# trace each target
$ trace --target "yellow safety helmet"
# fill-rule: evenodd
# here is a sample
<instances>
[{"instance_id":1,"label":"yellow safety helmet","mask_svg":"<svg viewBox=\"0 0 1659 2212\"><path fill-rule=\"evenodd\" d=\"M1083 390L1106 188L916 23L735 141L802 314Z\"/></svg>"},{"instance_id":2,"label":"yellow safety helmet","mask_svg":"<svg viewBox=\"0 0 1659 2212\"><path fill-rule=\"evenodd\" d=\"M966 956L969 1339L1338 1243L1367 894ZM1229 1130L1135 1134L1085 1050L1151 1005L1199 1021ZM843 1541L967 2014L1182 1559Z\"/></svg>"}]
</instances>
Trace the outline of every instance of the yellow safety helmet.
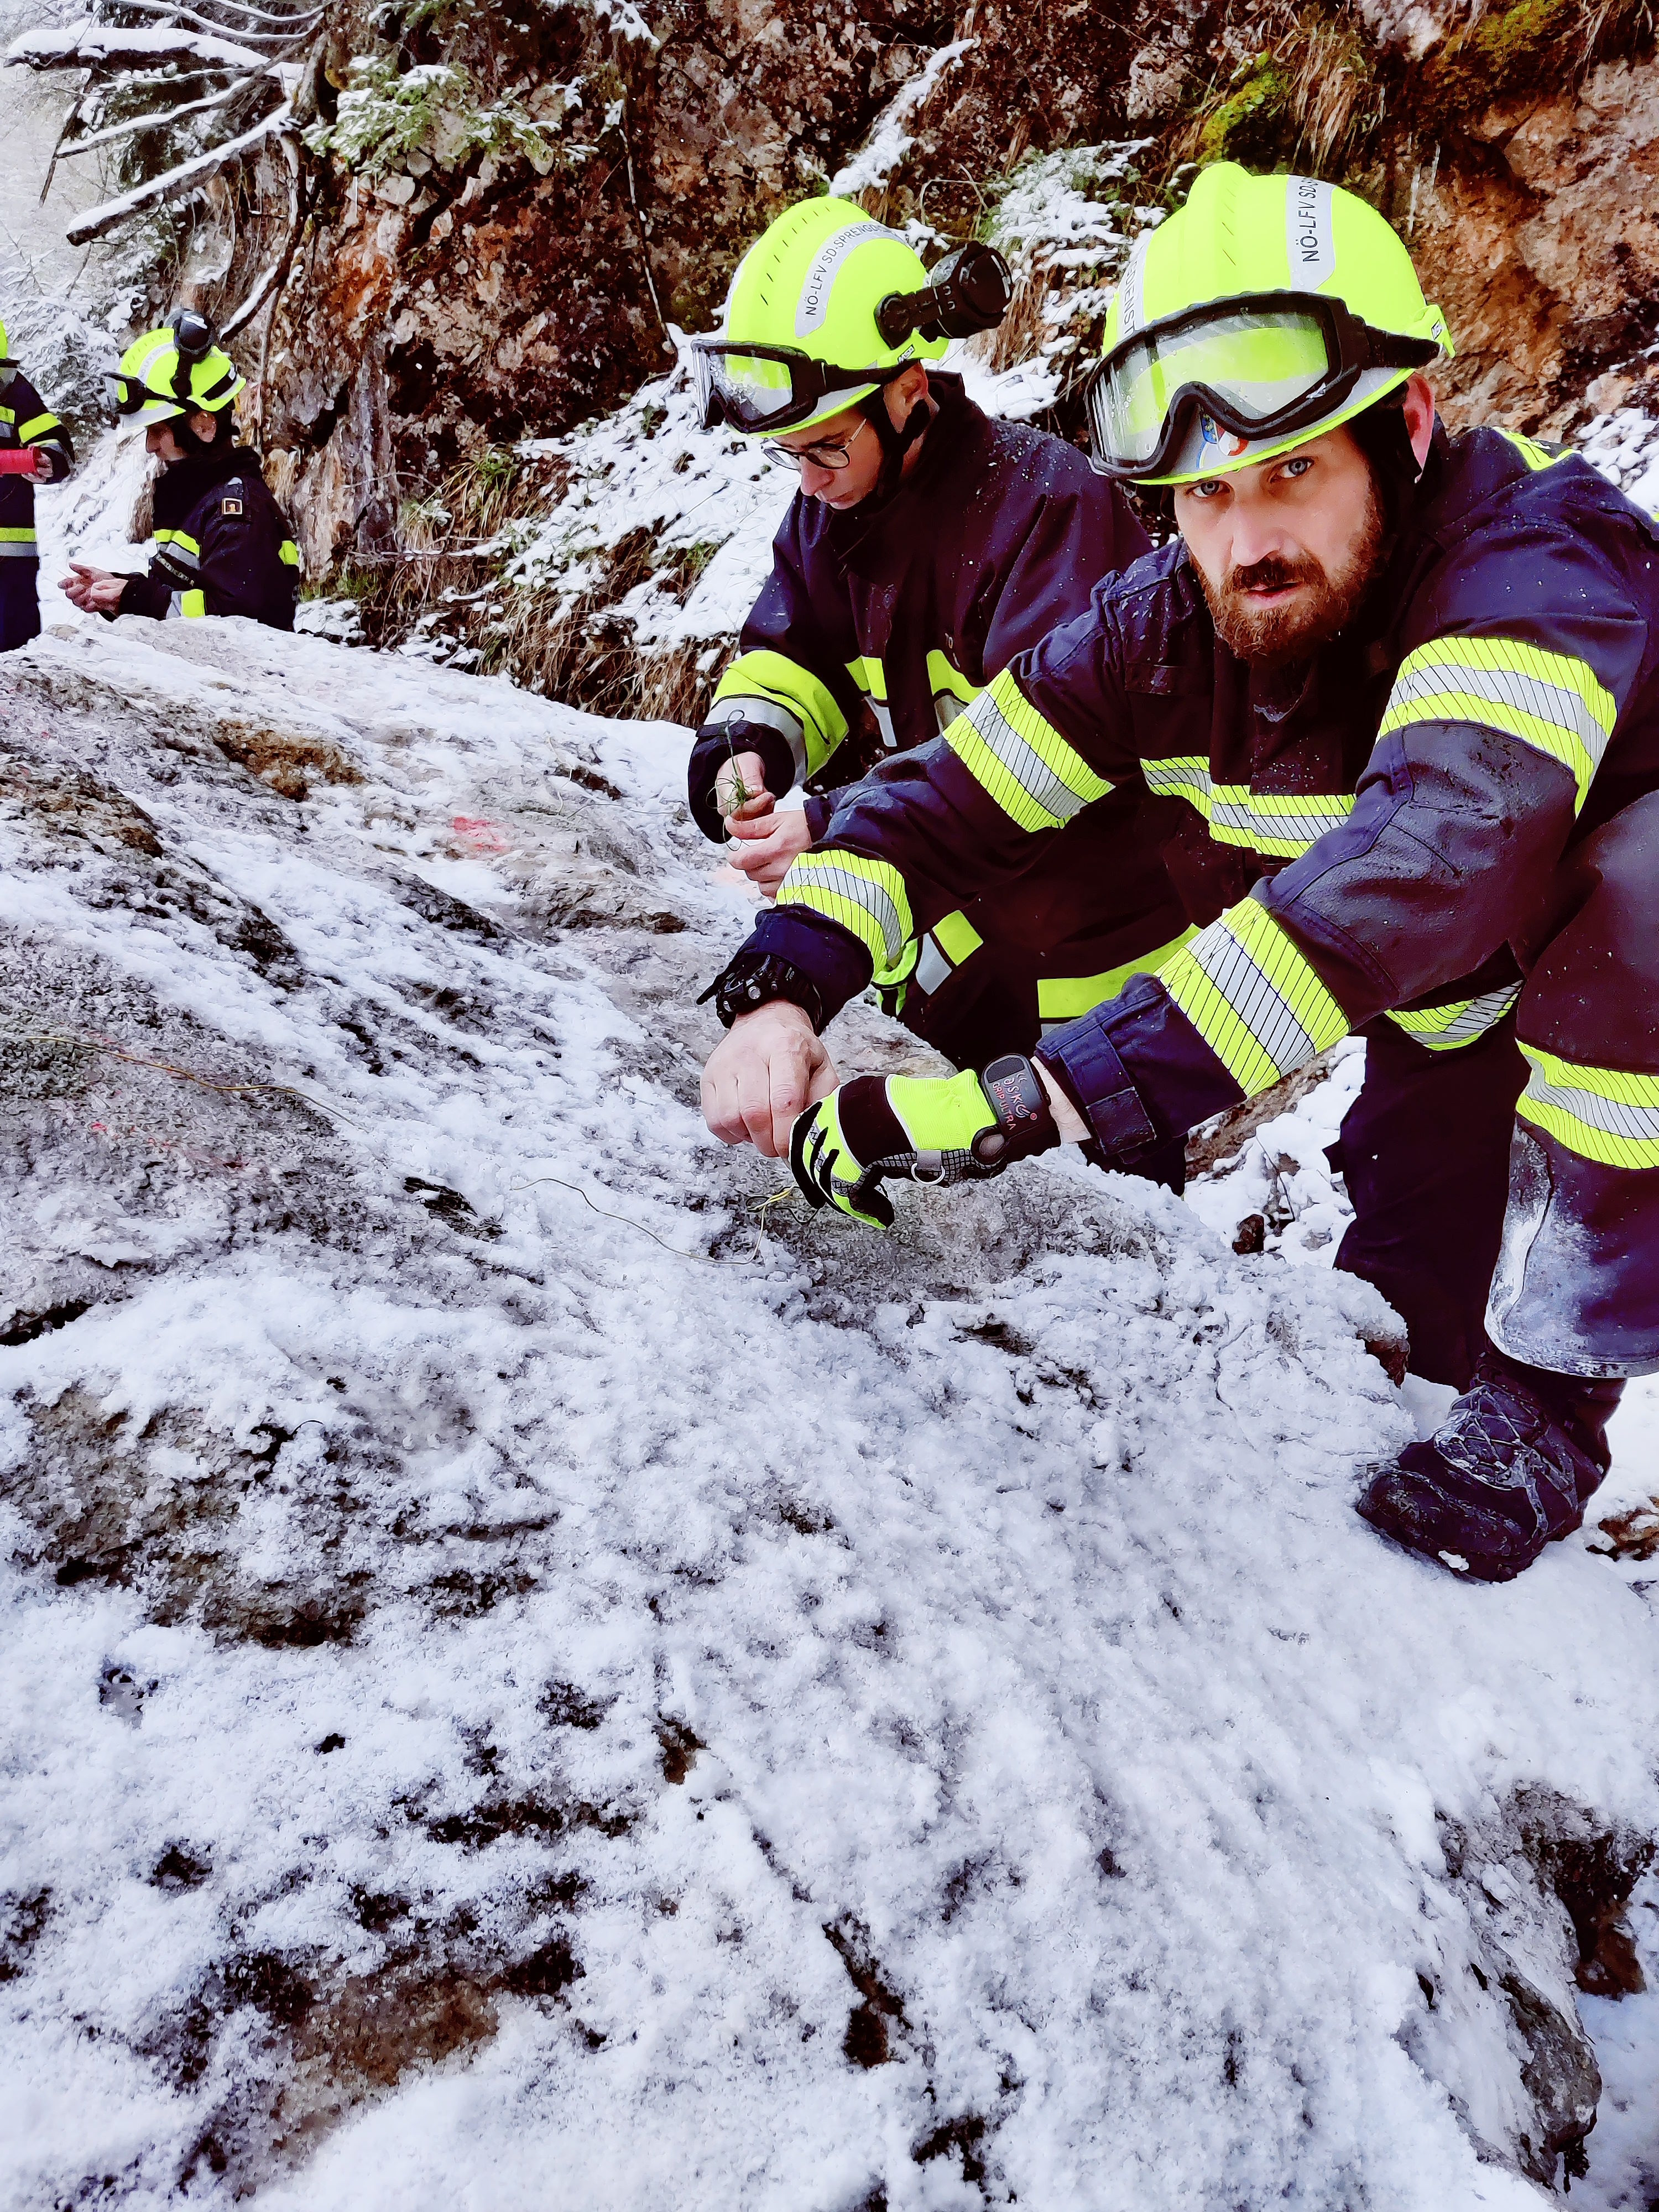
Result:
<instances>
[{"instance_id":1,"label":"yellow safety helmet","mask_svg":"<svg viewBox=\"0 0 1659 2212\"><path fill-rule=\"evenodd\" d=\"M1255 176L1224 161L1201 171L1183 208L1137 240L1108 315L1102 356L1085 392L1093 460L1101 473L1142 485L1176 485L1257 464L1350 421L1453 349L1443 312L1425 299L1406 246L1383 217L1357 196L1322 180L1292 175Z\"/></svg>"},{"instance_id":2,"label":"yellow safety helmet","mask_svg":"<svg viewBox=\"0 0 1659 2212\"><path fill-rule=\"evenodd\" d=\"M909 242L848 201L819 197L798 203L776 219L744 256L734 276L720 334L693 342L706 428L726 422L744 434L773 436L827 419L866 398L915 362L939 358L950 338L995 326L1006 311L1012 289L1007 264L994 248L975 243L954 250L929 275Z\"/></svg>"},{"instance_id":3,"label":"yellow safety helmet","mask_svg":"<svg viewBox=\"0 0 1659 2212\"><path fill-rule=\"evenodd\" d=\"M180 309L162 326L143 334L123 353L118 368L106 377L106 394L118 418L145 426L198 411L216 414L229 407L246 383L228 355L218 346L212 322L195 310Z\"/></svg>"}]
</instances>

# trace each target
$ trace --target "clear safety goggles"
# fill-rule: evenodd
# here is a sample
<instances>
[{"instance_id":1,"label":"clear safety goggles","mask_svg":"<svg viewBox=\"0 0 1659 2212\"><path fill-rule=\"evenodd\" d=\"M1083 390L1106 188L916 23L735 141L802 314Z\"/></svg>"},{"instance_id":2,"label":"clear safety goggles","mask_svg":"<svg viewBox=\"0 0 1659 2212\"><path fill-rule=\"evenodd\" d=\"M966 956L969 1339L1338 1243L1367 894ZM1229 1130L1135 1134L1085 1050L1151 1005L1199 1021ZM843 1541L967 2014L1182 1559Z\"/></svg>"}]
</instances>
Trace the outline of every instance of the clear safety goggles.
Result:
<instances>
[{"instance_id":1,"label":"clear safety goggles","mask_svg":"<svg viewBox=\"0 0 1659 2212\"><path fill-rule=\"evenodd\" d=\"M826 398L837 392L862 391L892 381L911 365L907 360L890 366L848 369L817 362L798 348L759 344L743 346L717 337L694 340L693 350L703 428L711 429L726 423L744 434L781 432L805 422L820 411Z\"/></svg>"},{"instance_id":2,"label":"clear safety goggles","mask_svg":"<svg viewBox=\"0 0 1659 2212\"><path fill-rule=\"evenodd\" d=\"M1085 394L1093 465L1109 477L1146 480L1168 472L1200 414L1237 438L1260 442L1310 429L1344 405L1367 369L1425 368L1441 354L1438 343L1376 331L1352 314L1341 301L1318 295L1285 292L1208 303L1133 334L1117 346L1091 374Z\"/></svg>"}]
</instances>

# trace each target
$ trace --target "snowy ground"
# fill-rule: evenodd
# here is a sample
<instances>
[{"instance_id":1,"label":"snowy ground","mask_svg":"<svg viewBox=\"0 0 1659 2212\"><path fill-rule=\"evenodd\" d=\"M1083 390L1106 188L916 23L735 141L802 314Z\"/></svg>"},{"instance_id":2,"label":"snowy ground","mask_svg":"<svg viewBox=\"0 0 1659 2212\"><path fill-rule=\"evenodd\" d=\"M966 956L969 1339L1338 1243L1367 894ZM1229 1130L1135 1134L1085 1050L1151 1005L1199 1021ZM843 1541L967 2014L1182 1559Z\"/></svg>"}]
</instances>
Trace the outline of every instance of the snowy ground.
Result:
<instances>
[{"instance_id":1,"label":"snowy ground","mask_svg":"<svg viewBox=\"0 0 1659 2212\"><path fill-rule=\"evenodd\" d=\"M1385 1548L1350 1510L1365 1468L1410 1435L1413 1419L1365 1343L1391 1335L1377 1301L1325 1268L1341 1208L1320 1167L1348 1066L1190 1206L1063 1161L905 1208L890 1239L808 1215L768 1164L711 1145L693 1103L712 1024L690 1002L747 922L678 803L684 732L603 723L453 672L229 624L70 624L0 668L0 1627L9 1699L0 1942L0 2202L15 2204L660 2208L1350 2208L1414 2212L1536 2204L1596 2093L1587 2023L1608 2083L1577 2203L1639 2207L1659 2188L1654 1999L1582 1997L1573 1978L1659 1828L1652 1569L1570 1541L1506 1589L1471 1589ZM1625 1417L1608 1512L1655 1486L1653 1391ZM915 1048L861 1007L831 1037L844 1066L895 1066ZM1237 1219L1270 1207L1275 1249L1236 1256Z\"/></svg>"}]
</instances>

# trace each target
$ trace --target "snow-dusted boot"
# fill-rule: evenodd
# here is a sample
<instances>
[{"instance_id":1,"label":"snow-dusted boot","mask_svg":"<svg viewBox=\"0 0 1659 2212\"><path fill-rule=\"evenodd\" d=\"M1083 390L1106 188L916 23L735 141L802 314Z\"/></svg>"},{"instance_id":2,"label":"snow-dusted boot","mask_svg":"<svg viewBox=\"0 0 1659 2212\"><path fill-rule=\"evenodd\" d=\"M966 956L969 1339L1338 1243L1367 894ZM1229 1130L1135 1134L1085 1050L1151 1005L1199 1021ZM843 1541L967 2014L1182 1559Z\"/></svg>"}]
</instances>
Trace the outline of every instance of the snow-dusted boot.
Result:
<instances>
[{"instance_id":1,"label":"snow-dusted boot","mask_svg":"<svg viewBox=\"0 0 1659 2212\"><path fill-rule=\"evenodd\" d=\"M1501 1583L1519 1575L1548 1544L1579 1527L1587 1501L1602 1480L1611 1461L1604 1429L1622 1394L1623 1382L1568 1376L1522 1365L1489 1348L1479 1360L1469 1389L1456 1401L1432 1439L1411 1445L1371 1483L1357 1504L1362 1517L1401 1545L1476 1579Z\"/></svg>"}]
</instances>

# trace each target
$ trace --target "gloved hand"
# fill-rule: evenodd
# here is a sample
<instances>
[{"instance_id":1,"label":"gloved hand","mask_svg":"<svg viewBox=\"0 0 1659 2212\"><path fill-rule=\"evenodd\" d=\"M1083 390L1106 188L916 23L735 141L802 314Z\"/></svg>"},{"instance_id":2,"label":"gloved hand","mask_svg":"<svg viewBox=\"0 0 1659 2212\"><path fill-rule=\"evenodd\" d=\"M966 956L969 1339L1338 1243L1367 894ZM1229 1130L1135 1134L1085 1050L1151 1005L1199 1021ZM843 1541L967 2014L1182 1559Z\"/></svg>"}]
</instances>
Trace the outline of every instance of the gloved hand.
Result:
<instances>
[{"instance_id":1,"label":"gloved hand","mask_svg":"<svg viewBox=\"0 0 1659 2212\"><path fill-rule=\"evenodd\" d=\"M950 1079L855 1077L798 1116L791 1129L791 1166L799 1187L815 1208L828 1203L868 1225L889 1227L895 1218L891 1203L878 1186L888 1176L939 1185L995 1176L1013 1160L1050 1147L1060 1140L1046 1093L1030 1062L1018 1055L994 1061L982 1077L970 1070Z\"/></svg>"}]
</instances>

